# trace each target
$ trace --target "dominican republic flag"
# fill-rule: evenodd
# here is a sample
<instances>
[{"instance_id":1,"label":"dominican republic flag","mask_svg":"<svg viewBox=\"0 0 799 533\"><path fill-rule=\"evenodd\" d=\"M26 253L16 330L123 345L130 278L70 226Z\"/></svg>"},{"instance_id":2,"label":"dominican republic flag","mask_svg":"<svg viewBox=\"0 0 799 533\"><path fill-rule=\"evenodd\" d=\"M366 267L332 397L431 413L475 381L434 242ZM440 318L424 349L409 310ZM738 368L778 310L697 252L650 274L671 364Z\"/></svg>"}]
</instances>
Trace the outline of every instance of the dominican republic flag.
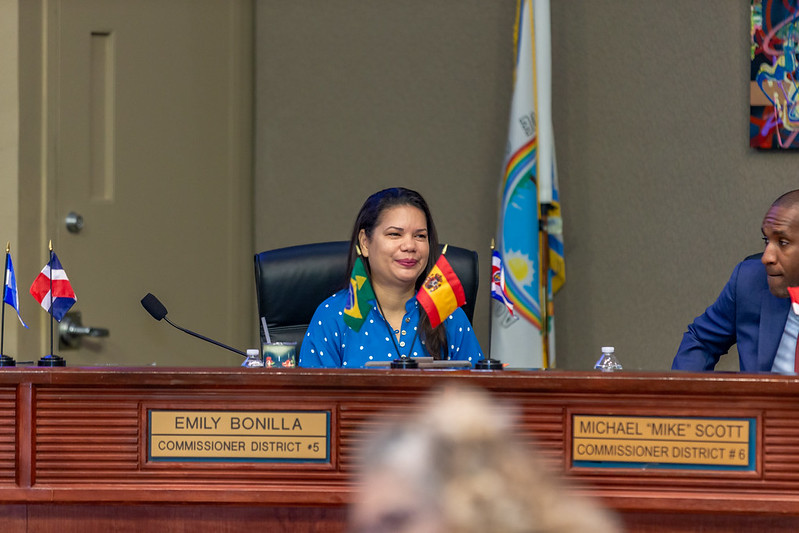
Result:
<instances>
[{"instance_id":1,"label":"dominican republic flag","mask_svg":"<svg viewBox=\"0 0 799 533\"><path fill-rule=\"evenodd\" d=\"M69 309L76 303L77 298L62 266L55 253L51 251L51 260L44 267L31 286L30 293L40 304L45 311L50 312L55 319L60 322Z\"/></svg>"},{"instance_id":2,"label":"dominican republic flag","mask_svg":"<svg viewBox=\"0 0 799 533\"><path fill-rule=\"evenodd\" d=\"M505 273L500 254L495 250L492 251L492 267L491 290L491 297L503 304L511 315L514 315L513 304L508 300L505 289Z\"/></svg>"},{"instance_id":3,"label":"dominican republic flag","mask_svg":"<svg viewBox=\"0 0 799 533\"><path fill-rule=\"evenodd\" d=\"M26 328L28 327L21 318L20 314L20 310L17 284L12 262L11 255L7 253L6 258L6 278L3 302L12 306L15 310L22 325Z\"/></svg>"},{"instance_id":4,"label":"dominican republic flag","mask_svg":"<svg viewBox=\"0 0 799 533\"><path fill-rule=\"evenodd\" d=\"M461 283L445 256L441 254L417 293L417 299L428 315L431 325L434 329L459 307L466 303L464 290Z\"/></svg>"}]
</instances>

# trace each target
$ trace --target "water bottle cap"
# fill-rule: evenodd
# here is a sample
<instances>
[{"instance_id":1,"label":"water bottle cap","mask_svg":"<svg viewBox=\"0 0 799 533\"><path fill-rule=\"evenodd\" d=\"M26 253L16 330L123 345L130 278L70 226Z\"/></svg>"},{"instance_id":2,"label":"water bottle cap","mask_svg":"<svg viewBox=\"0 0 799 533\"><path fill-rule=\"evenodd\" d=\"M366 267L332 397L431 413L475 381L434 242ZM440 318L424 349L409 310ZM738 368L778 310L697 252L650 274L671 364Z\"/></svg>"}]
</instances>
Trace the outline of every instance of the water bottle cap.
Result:
<instances>
[{"instance_id":1,"label":"water bottle cap","mask_svg":"<svg viewBox=\"0 0 799 533\"><path fill-rule=\"evenodd\" d=\"M258 356L260 355L260 351L257 349L247 349L246 352L248 356Z\"/></svg>"},{"instance_id":2,"label":"water bottle cap","mask_svg":"<svg viewBox=\"0 0 799 533\"><path fill-rule=\"evenodd\" d=\"M615 352L615 348L612 346L604 346L600 348L603 353L613 353Z\"/></svg>"}]
</instances>

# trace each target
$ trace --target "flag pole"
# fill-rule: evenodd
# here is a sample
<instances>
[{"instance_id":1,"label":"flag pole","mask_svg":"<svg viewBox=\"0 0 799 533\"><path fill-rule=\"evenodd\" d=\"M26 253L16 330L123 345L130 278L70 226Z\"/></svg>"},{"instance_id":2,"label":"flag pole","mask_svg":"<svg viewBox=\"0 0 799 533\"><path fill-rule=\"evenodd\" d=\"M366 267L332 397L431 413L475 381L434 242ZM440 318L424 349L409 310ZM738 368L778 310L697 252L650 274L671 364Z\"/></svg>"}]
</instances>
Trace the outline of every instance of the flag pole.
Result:
<instances>
[{"instance_id":1,"label":"flag pole","mask_svg":"<svg viewBox=\"0 0 799 533\"><path fill-rule=\"evenodd\" d=\"M50 353L41 357L36 366L43 367L61 367L66 366L65 360L61 357L53 353L54 351L54 311L53 306L54 302L53 285L53 264L55 257L53 249L52 240L49 240L49 259L46 266L49 271L49 281L50 303L49 309L50 319ZM43 303L43 298L41 303Z\"/></svg>"},{"instance_id":2,"label":"flag pole","mask_svg":"<svg viewBox=\"0 0 799 533\"><path fill-rule=\"evenodd\" d=\"M53 348L54 344L53 339L54 323L53 325L54 319L53 304L54 300L53 293L53 269L52 265L53 259L53 252L52 239L49 242L49 258L48 262L50 271L49 281L50 285L50 356L54 355L54 350Z\"/></svg>"},{"instance_id":3,"label":"flag pole","mask_svg":"<svg viewBox=\"0 0 799 533\"><path fill-rule=\"evenodd\" d=\"M6 247L6 265L3 277L4 281L3 284L3 297L1 302L0 300L0 305L2 305L2 318L0 318L0 367L9 367L16 366L16 361L11 357L4 354L4 332L5 310L5 297L8 280L10 256L10 240Z\"/></svg>"},{"instance_id":4,"label":"flag pole","mask_svg":"<svg viewBox=\"0 0 799 533\"><path fill-rule=\"evenodd\" d=\"M488 352L489 358L491 357L492 347L493 323L493 307L494 307L490 291L489 293L489 306L488 315L489 319L488 342ZM490 243L490 254L493 264L493 253L495 249L495 240L492 236ZM493 266L489 271L489 292L493 285Z\"/></svg>"},{"instance_id":5,"label":"flag pole","mask_svg":"<svg viewBox=\"0 0 799 533\"><path fill-rule=\"evenodd\" d=\"M2 310L0 313L0 356L4 355L4 334L5 312L5 300L6 288L8 281L8 260L10 252L10 241L7 242L6 250L5 267L3 277L3 297L1 305L2 305Z\"/></svg>"},{"instance_id":6,"label":"flag pole","mask_svg":"<svg viewBox=\"0 0 799 533\"><path fill-rule=\"evenodd\" d=\"M489 335L487 357L475 363L475 369L480 370L503 370L503 366L500 360L492 358L491 349L491 341L493 325L493 299L491 296L491 290L493 279L493 267L488 271L491 276L489 286ZM491 250L491 259L493 263L493 251L495 247L494 239L492 237L490 246Z\"/></svg>"},{"instance_id":7,"label":"flag pole","mask_svg":"<svg viewBox=\"0 0 799 533\"><path fill-rule=\"evenodd\" d=\"M544 369L549 369L549 354L550 350L549 341L550 317L549 300L549 273L550 269L549 246L548 219L548 213L551 207L550 203L542 203L540 206L541 213L540 224L542 257L541 262L540 282L542 289L541 321L542 331L542 365Z\"/></svg>"}]
</instances>

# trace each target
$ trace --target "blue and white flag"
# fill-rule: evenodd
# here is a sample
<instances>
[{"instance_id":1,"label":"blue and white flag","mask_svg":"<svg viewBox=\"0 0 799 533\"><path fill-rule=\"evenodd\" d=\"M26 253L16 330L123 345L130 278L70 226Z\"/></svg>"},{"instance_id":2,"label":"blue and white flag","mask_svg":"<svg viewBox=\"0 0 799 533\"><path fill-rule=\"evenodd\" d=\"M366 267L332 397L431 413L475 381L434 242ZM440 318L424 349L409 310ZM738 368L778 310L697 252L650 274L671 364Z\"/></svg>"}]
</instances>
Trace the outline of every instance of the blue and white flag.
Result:
<instances>
[{"instance_id":1,"label":"blue and white flag","mask_svg":"<svg viewBox=\"0 0 799 533\"><path fill-rule=\"evenodd\" d=\"M18 294L17 284L10 252L6 256L6 263L5 274L6 280L4 290L4 296L3 300L5 304L11 305L15 310L21 323L26 329L28 327L21 318Z\"/></svg>"}]
</instances>

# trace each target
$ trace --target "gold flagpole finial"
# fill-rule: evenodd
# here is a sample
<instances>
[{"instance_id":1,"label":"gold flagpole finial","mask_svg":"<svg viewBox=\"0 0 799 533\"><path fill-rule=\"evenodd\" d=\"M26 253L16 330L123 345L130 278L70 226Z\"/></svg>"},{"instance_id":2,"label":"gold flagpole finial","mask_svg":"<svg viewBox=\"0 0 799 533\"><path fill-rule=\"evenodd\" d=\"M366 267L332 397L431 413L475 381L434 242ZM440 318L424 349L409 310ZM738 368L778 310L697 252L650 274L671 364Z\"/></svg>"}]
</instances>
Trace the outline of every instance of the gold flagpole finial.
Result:
<instances>
[{"instance_id":1,"label":"gold flagpole finial","mask_svg":"<svg viewBox=\"0 0 799 533\"><path fill-rule=\"evenodd\" d=\"M492 236L490 244L490 249L493 251L495 248L495 240Z\"/></svg>"},{"instance_id":2,"label":"gold flagpole finial","mask_svg":"<svg viewBox=\"0 0 799 533\"><path fill-rule=\"evenodd\" d=\"M443 249L441 255L444 255L446 253L448 246L448 244L445 244Z\"/></svg>"},{"instance_id":3,"label":"gold flagpole finial","mask_svg":"<svg viewBox=\"0 0 799 533\"><path fill-rule=\"evenodd\" d=\"M49 251L52 252L53 250L52 240L49 240Z\"/></svg>"},{"instance_id":4,"label":"gold flagpole finial","mask_svg":"<svg viewBox=\"0 0 799 533\"><path fill-rule=\"evenodd\" d=\"M10 241L7 241L6 252L8 255L10 252Z\"/></svg>"}]
</instances>

